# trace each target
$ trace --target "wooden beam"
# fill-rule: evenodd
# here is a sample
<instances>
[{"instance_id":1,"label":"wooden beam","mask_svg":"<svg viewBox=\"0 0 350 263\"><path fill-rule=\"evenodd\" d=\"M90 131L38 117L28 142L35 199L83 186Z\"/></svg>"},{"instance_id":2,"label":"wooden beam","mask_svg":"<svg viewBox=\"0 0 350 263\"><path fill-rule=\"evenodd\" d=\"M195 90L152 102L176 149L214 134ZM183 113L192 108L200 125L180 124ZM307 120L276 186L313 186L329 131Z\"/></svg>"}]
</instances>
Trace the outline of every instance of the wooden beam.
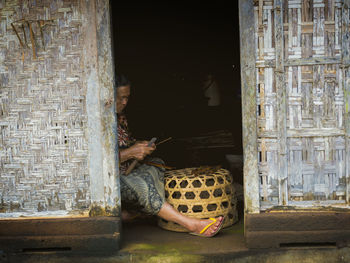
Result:
<instances>
[{"instance_id":1,"label":"wooden beam","mask_svg":"<svg viewBox=\"0 0 350 263\"><path fill-rule=\"evenodd\" d=\"M115 111L115 103L108 107L107 101L115 101L114 80L114 67L112 53L110 25L109 1L105 0L101 1L90 1L81 1L85 20L83 22L85 34L84 42L88 44L84 49L84 68L87 90L86 99L86 103L88 118L88 127L89 157L88 155L91 197L90 215L94 216L103 215L107 215L116 216L120 215L120 209L121 205L120 196L118 162L118 154L116 149L117 133L117 123Z\"/></svg>"},{"instance_id":2,"label":"wooden beam","mask_svg":"<svg viewBox=\"0 0 350 263\"><path fill-rule=\"evenodd\" d=\"M279 148L278 147L279 177L279 205L288 205L288 175L287 152L287 125L286 123L287 117L286 88L284 74L285 76L284 67L284 52L283 29L283 11L282 0L275 0L274 3L275 15L274 19L275 23L275 56L276 60L275 71L275 78L277 97L277 124Z\"/></svg>"},{"instance_id":3,"label":"wooden beam","mask_svg":"<svg viewBox=\"0 0 350 263\"><path fill-rule=\"evenodd\" d=\"M84 218L67 218L61 219L57 218L51 219L16 219L0 220L0 246L2 250L7 251L19 252L34 251L38 249L42 251L49 250L57 250L87 251L117 252L120 245L120 219L117 217L86 217Z\"/></svg>"},{"instance_id":4,"label":"wooden beam","mask_svg":"<svg viewBox=\"0 0 350 263\"><path fill-rule=\"evenodd\" d=\"M310 58L294 59L289 59L285 60L285 66L305 66L320 65L335 64L339 64L342 62L340 58L330 57L324 57L316 58L318 57L314 58Z\"/></svg>"},{"instance_id":5,"label":"wooden beam","mask_svg":"<svg viewBox=\"0 0 350 263\"><path fill-rule=\"evenodd\" d=\"M254 13L253 0L240 0L239 3L240 39L240 46L241 50L240 54L241 64L242 115L243 154L244 156L244 184L245 206L245 213L259 213L259 187L257 141L257 119L256 112L257 108L256 99L256 78L255 59L256 49L255 44Z\"/></svg>"},{"instance_id":6,"label":"wooden beam","mask_svg":"<svg viewBox=\"0 0 350 263\"><path fill-rule=\"evenodd\" d=\"M345 173L347 179L346 190L346 199L347 203L350 203L350 192L349 175L350 153L350 144L349 140L350 132L350 112L349 108L350 104L350 74L349 67L343 67L343 77L345 108L344 120L346 137L345 140L346 149L345 150L346 154L345 165L346 172ZM350 61L349 46L350 42L349 19L349 14L350 0L345 0L342 7L342 60L348 62Z\"/></svg>"},{"instance_id":7,"label":"wooden beam","mask_svg":"<svg viewBox=\"0 0 350 263\"><path fill-rule=\"evenodd\" d=\"M313 128L304 128L302 129L288 129L287 134L287 138L296 138L311 137L340 136L344 136L346 132L342 129L332 128L325 128L321 129ZM277 132L265 131L260 131L259 135L264 138L277 138Z\"/></svg>"},{"instance_id":8,"label":"wooden beam","mask_svg":"<svg viewBox=\"0 0 350 263\"><path fill-rule=\"evenodd\" d=\"M250 248L265 248L278 247L290 244L303 244L307 245L309 243L315 244L320 243L334 243L334 245L340 246L350 242L350 212L283 212L281 213L264 213L247 215L246 222L246 236L247 246Z\"/></svg>"},{"instance_id":9,"label":"wooden beam","mask_svg":"<svg viewBox=\"0 0 350 263\"><path fill-rule=\"evenodd\" d=\"M313 58L314 57L310 58L290 59L285 59L284 62L284 67L293 66L308 66L319 65L340 64L344 64L344 66L348 66L350 64L345 62L344 60L343 62L341 58L331 57L319 57ZM260 61L256 62L256 67L259 68L266 68L275 67L275 60L267 60L263 61Z\"/></svg>"}]
</instances>

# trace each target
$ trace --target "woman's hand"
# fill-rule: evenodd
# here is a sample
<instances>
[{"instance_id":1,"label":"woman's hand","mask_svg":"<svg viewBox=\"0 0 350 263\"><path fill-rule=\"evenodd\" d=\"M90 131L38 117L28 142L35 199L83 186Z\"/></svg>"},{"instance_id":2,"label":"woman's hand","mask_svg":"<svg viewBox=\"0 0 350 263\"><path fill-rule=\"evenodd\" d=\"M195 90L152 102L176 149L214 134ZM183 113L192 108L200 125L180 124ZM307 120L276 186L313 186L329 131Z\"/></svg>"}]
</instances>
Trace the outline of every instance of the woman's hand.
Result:
<instances>
[{"instance_id":1,"label":"woman's hand","mask_svg":"<svg viewBox=\"0 0 350 263\"><path fill-rule=\"evenodd\" d=\"M136 143L132 146L130 148L132 151L133 158L138 160L142 160L148 155L152 153L155 149L155 145L148 147L148 142L146 141L141 141L143 142L138 142Z\"/></svg>"},{"instance_id":2,"label":"woman's hand","mask_svg":"<svg viewBox=\"0 0 350 263\"><path fill-rule=\"evenodd\" d=\"M121 151L121 163L130 159L142 160L148 155L152 153L156 148L155 144L151 145L153 146L148 147L148 142L146 141L141 141L137 142L132 146L128 148Z\"/></svg>"}]
</instances>

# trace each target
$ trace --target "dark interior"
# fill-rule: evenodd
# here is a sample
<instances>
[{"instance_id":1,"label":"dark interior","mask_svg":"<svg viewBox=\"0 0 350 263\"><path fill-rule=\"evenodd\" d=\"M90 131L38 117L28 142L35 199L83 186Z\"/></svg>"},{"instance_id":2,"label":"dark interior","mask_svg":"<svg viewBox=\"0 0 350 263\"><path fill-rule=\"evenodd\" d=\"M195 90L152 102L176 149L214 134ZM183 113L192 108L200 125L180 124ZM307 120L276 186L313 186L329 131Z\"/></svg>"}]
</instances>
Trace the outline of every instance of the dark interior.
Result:
<instances>
[{"instance_id":1,"label":"dark interior","mask_svg":"<svg viewBox=\"0 0 350 263\"><path fill-rule=\"evenodd\" d=\"M207 165L220 165L228 168L227 154L242 155L241 134L240 62L239 49L239 34L238 3L234 1L201 2L197 1L183 2L179 1L165 2L145 1L141 2L131 1L111 1L112 7L113 39L116 74L125 74L132 83L132 95L127 108L127 114L130 128L136 138L145 139L156 137L160 140L172 137L171 141L159 146L154 154L165 160L167 165L179 168ZM217 82L221 95L221 105L213 107L207 106L208 99L204 96L203 83L207 74L212 74ZM242 174L238 174L235 180L242 184Z\"/></svg>"}]
</instances>

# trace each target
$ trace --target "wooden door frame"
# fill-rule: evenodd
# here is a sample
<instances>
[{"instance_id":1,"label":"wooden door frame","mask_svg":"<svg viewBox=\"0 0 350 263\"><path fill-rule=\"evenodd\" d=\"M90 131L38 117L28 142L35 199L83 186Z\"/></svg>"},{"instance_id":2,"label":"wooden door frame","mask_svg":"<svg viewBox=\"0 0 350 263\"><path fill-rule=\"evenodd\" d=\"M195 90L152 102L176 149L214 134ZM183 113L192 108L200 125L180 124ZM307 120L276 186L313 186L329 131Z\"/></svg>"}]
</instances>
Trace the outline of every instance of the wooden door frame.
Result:
<instances>
[{"instance_id":1,"label":"wooden door frame","mask_svg":"<svg viewBox=\"0 0 350 263\"><path fill-rule=\"evenodd\" d=\"M258 166L257 126L257 121L256 112L257 108L256 99L256 87L255 52L256 54L255 44L254 11L253 0L239 0L240 46L241 82L242 112L242 130L243 154L244 166L243 170L244 176L243 180L244 184L244 198L245 214L255 214L260 212L259 189Z\"/></svg>"}]
</instances>

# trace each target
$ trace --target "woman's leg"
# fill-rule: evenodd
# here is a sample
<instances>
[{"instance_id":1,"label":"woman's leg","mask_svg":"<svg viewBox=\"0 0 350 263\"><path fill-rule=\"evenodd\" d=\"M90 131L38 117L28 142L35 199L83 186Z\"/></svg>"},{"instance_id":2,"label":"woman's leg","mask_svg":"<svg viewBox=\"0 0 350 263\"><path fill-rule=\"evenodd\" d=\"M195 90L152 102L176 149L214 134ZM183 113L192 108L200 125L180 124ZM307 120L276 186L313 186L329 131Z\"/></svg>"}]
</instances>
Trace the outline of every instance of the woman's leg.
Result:
<instances>
[{"instance_id":1,"label":"woman's leg","mask_svg":"<svg viewBox=\"0 0 350 263\"><path fill-rule=\"evenodd\" d=\"M206 226L213 222L210 220L191 218L186 216L180 213L172 207L169 203L165 202L157 215L162 218L168 221L171 221L180 224L191 232L198 233ZM217 221L204 232L204 235L209 236L216 231L219 226L220 226L221 222L223 219L223 217L219 217Z\"/></svg>"},{"instance_id":2,"label":"woman's leg","mask_svg":"<svg viewBox=\"0 0 350 263\"><path fill-rule=\"evenodd\" d=\"M121 176L122 202L134 203L136 205L140 206L140 210L147 214L157 215L165 220L174 222L180 224L191 232L198 233L206 226L213 222L210 220L205 220L187 217L175 210L170 204L165 201L164 191L163 174L157 168L144 165L142 165L127 176ZM222 222L223 217L219 217L218 220L205 231L204 235L209 236L216 231Z\"/></svg>"}]
</instances>

